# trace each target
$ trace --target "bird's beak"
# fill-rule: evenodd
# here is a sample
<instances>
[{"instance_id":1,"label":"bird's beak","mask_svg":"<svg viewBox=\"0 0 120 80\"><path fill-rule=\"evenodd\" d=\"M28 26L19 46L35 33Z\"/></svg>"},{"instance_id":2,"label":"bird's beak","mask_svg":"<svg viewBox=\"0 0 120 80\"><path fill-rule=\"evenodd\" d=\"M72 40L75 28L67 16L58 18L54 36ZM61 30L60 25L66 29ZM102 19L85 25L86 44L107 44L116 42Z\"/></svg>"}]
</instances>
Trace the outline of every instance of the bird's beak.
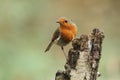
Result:
<instances>
[{"instance_id":1,"label":"bird's beak","mask_svg":"<svg viewBox=\"0 0 120 80\"><path fill-rule=\"evenodd\" d=\"M60 23L58 20L56 23Z\"/></svg>"}]
</instances>

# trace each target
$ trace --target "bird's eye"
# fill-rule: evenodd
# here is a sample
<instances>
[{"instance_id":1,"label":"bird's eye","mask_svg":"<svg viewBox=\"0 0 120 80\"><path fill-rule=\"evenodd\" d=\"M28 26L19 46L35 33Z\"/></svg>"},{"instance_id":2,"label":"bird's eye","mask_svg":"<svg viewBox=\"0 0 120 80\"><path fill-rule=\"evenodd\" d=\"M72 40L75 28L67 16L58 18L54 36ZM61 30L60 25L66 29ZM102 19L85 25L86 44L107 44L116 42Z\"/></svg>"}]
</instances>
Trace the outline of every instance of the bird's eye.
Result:
<instances>
[{"instance_id":1,"label":"bird's eye","mask_svg":"<svg viewBox=\"0 0 120 80\"><path fill-rule=\"evenodd\" d=\"M66 23L69 21L65 20L65 24Z\"/></svg>"}]
</instances>

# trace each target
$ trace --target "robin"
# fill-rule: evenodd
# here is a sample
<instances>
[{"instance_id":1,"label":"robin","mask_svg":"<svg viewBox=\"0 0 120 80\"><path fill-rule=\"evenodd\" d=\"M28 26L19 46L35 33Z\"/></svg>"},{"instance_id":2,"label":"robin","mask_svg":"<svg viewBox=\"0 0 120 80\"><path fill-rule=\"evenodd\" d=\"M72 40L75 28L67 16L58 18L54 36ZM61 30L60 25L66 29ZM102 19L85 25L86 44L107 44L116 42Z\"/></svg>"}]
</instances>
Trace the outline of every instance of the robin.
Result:
<instances>
[{"instance_id":1,"label":"robin","mask_svg":"<svg viewBox=\"0 0 120 80\"><path fill-rule=\"evenodd\" d=\"M52 37L51 41L45 51L46 52L50 49L53 44L54 43L55 43L60 46L67 60L67 55L65 54L64 49L63 47L67 45L69 43L76 37L77 31L76 25L70 20L67 19L63 17L60 17L62 18L58 18L60 19L56 22L60 24L60 25L55 31Z\"/></svg>"}]
</instances>

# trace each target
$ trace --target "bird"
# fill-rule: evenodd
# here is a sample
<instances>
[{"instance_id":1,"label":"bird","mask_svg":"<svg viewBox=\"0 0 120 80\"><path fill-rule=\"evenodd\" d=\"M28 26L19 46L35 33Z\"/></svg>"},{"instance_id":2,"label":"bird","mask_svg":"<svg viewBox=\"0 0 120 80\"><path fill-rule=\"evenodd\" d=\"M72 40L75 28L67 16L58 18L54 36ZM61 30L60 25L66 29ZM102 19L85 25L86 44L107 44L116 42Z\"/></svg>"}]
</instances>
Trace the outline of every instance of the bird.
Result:
<instances>
[{"instance_id":1,"label":"bird","mask_svg":"<svg viewBox=\"0 0 120 80\"><path fill-rule=\"evenodd\" d=\"M53 34L52 38L49 44L45 50L45 52L49 51L52 45L55 43L60 46L67 60L67 55L65 54L64 47L65 46L71 42L76 36L77 32L77 28L76 24L72 22L73 21L66 19L68 18L62 17L60 17L57 22L57 24L58 22L60 26L57 28Z\"/></svg>"}]
</instances>

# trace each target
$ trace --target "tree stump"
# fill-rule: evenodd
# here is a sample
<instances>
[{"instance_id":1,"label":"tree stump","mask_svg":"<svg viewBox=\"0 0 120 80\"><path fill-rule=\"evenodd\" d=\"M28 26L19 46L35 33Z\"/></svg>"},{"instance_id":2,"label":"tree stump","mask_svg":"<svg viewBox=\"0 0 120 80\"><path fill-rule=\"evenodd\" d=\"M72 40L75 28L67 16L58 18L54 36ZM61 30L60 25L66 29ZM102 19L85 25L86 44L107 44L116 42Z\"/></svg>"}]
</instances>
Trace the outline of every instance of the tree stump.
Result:
<instances>
[{"instance_id":1,"label":"tree stump","mask_svg":"<svg viewBox=\"0 0 120 80\"><path fill-rule=\"evenodd\" d=\"M65 66L65 71L60 71L59 69L56 73L55 80L97 80L97 77L100 75L98 71L100 59L101 59L102 41L103 43L104 36L103 32L96 28L94 29L93 29L91 34L89 35L82 34L80 37L81 38L77 38L72 41L72 47L73 48L69 49L68 56L68 60L67 60L65 65L64 68Z\"/></svg>"}]
</instances>

